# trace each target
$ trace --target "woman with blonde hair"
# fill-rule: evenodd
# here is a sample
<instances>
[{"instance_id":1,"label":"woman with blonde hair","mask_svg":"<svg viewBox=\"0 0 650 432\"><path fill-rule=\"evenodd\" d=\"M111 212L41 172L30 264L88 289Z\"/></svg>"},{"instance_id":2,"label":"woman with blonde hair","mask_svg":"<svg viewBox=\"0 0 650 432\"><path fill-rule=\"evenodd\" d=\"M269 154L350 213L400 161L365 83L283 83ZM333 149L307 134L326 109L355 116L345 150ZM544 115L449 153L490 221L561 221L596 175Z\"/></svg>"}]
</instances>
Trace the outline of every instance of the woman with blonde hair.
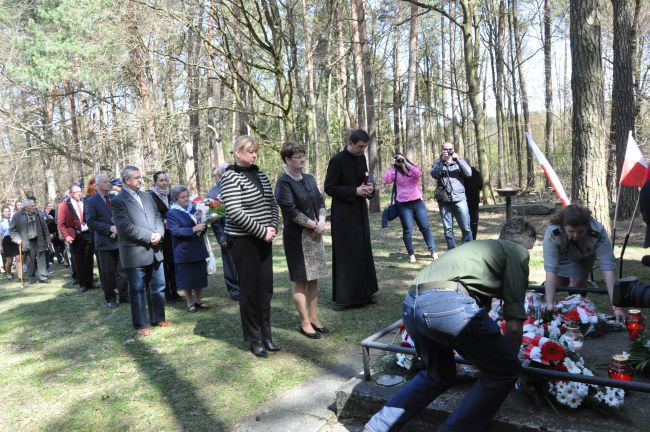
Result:
<instances>
[{"instance_id":1,"label":"woman with blonde hair","mask_svg":"<svg viewBox=\"0 0 650 432\"><path fill-rule=\"evenodd\" d=\"M280 347L273 342L271 333L270 312L270 305L273 292L272 242L277 232L278 212L270 180L255 164L259 145L249 136L244 135L237 138L233 146L234 164L228 167L221 181L221 199L225 207L226 215L225 231L239 277L240 291L240 314L244 339L249 342L251 351L258 357L268 357L268 351L279 351Z\"/></svg>"}]
</instances>

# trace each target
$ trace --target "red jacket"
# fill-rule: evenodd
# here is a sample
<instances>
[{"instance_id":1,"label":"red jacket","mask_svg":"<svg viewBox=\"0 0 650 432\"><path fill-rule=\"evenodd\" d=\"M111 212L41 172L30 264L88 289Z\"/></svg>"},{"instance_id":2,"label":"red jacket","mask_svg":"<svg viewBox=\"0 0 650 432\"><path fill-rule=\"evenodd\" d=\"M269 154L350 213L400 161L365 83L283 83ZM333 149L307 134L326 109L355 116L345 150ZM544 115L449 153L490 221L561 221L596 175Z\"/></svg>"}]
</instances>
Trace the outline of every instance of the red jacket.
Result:
<instances>
[{"instance_id":1,"label":"red jacket","mask_svg":"<svg viewBox=\"0 0 650 432\"><path fill-rule=\"evenodd\" d=\"M59 230L64 240L68 236L75 240L77 233L81 232L82 223L71 204L70 199L66 199L59 204L58 211L58 218L57 222Z\"/></svg>"}]
</instances>

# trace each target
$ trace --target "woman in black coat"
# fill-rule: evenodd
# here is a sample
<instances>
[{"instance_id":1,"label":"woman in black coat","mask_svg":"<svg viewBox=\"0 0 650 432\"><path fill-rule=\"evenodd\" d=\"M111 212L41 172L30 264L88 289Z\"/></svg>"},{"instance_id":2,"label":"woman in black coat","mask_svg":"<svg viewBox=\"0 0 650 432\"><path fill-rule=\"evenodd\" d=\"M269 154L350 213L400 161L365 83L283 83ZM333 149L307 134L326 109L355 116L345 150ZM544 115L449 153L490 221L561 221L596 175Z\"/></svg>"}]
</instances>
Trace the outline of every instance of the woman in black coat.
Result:
<instances>
[{"instance_id":1,"label":"woman in black coat","mask_svg":"<svg viewBox=\"0 0 650 432\"><path fill-rule=\"evenodd\" d=\"M180 185L172 188L170 192L172 203L166 215L167 229L171 235L171 239L175 269L176 286L185 291L188 312L194 312L198 309L208 309L202 302L202 291L207 285L207 261L208 253L204 238L206 224L200 222L200 214L190 202L188 187Z\"/></svg>"},{"instance_id":2,"label":"woman in black coat","mask_svg":"<svg viewBox=\"0 0 650 432\"><path fill-rule=\"evenodd\" d=\"M165 231L162 243L162 247L164 259L163 264L166 282L165 293L165 297L168 302L173 302L183 299L178 293L175 275L175 270L172 247L171 235L167 227L166 220L166 215L172 203L169 194L169 175L164 171L157 171L153 176L154 183L150 192L165 224Z\"/></svg>"}]
</instances>

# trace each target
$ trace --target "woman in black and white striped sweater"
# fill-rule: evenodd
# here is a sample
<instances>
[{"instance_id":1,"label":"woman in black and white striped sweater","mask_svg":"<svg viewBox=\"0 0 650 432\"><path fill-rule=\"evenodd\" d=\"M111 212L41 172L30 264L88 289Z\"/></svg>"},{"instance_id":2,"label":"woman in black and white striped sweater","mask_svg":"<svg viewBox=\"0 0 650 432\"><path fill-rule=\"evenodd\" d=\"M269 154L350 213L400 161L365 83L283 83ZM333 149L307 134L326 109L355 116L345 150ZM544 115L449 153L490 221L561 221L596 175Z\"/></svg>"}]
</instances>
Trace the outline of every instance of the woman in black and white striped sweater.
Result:
<instances>
[{"instance_id":1,"label":"woman in black and white striped sweater","mask_svg":"<svg viewBox=\"0 0 650 432\"><path fill-rule=\"evenodd\" d=\"M226 210L225 231L239 277L240 291L240 314L244 339L250 343L251 350L257 357L268 357L268 351L279 351L280 347L272 342L270 315L270 306L273 290L272 248L271 243L277 232L278 220L278 210L270 180L254 163L257 157L258 144L249 136L239 136L232 147L236 163L227 169L221 181L221 198Z\"/></svg>"}]
</instances>

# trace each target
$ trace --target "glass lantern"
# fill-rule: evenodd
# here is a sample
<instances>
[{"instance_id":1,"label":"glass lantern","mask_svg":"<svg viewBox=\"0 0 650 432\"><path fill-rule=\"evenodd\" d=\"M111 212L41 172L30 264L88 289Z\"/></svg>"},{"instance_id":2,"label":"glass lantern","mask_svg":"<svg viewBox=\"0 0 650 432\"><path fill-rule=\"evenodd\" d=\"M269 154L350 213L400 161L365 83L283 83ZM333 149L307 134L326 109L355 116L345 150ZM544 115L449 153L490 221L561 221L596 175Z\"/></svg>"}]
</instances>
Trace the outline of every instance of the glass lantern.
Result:
<instances>
[{"instance_id":1,"label":"glass lantern","mask_svg":"<svg viewBox=\"0 0 650 432\"><path fill-rule=\"evenodd\" d=\"M609 365L608 372L609 378L618 380L627 381L633 381L633 370L629 362L629 356L620 354L613 356L611 361Z\"/></svg>"},{"instance_id":2,"label":"glass lantern","mask_svg":"<svg viewBox=\"0 0 650 432\"><path fill-rule=\"evenodd\" d=\"M584 343L584 338L580 330L580 327L572 322L566 326L566 335L571 339L574 351L579 351L583 347Z\"/></svg>"},{"instance_id":3,"label":"glass lantern","mask_svg":"<svg viewBox=\"0 0 650 432\"><path fill-rule=\"evenodd\" d=\"M627 330L628 330L630 340L636 341L639 334L643 334L645 329L644 318L639 309L630 309L627 316L625 321Z\"/></svg>"}]
</instances>

